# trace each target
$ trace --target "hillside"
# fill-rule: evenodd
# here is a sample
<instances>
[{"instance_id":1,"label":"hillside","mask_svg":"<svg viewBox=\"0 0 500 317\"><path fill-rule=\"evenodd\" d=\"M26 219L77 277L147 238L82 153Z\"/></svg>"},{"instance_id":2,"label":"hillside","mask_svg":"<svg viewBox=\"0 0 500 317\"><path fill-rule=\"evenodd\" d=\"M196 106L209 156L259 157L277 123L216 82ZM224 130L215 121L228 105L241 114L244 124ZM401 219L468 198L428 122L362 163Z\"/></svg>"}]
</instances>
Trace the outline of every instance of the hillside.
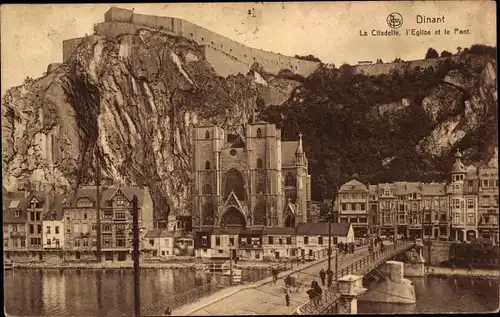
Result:
<instances>
[{"instance_id":1,"label":"hillside","mask_svg":"<svg viewBox=\"0 0 500 317\"><path fill-rule=\"evenodd\" d=\"M387 182L398 180L438 181L447 179L447 173L453 162L453 153L458 148L464 152L464 163L469 164L497 163L497 122L496 49L479 46L475 46L467 53L427 63L428 68L421 68L422 62L413 62L398 63L397 67L383 63L391 71L370 77L362 73L355 67L344 65L338 69L321 68L307 78L303 84L294 90L289 100L280 107L261 109L262 118L281 125L285 140L294 139L299 132L304 133L304 144L310 163L314 198L330 197L332 188L349 179L356 172L363 182Z\"/></svg>"}]
</instances>

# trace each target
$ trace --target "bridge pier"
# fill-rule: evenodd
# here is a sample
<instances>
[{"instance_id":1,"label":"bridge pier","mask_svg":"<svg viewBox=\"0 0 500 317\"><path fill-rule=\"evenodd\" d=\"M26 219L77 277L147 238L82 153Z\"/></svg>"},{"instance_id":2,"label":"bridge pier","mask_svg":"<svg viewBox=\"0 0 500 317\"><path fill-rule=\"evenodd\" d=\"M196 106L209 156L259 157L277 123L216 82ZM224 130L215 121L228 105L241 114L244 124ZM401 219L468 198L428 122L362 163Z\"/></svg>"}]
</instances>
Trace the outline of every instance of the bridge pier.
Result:
<instances>
[{"instance_id":1,"label":"bridge pier","mask_svg":"<svg viewBox=\"0 0 500 317\"><path fill-rule=\"evenodd\" d=\"M338 314L357 314L357 298L366 291L366 288L363 288L362 281L363 276L352 275L348 275L343 277L338 280L339 286L339 290L340 296L338 302Z\"/></svg>"},{"instance_id":2,"label":"bridge pier","mask_svg":"<svg viewBox=\"0 0 500 317\"><path fill-rule=\"evenodd\" d=\"M416 303L416 297L413 283L409 280L403 277L404 275L404 263L396 261L388 261L381 265L379 270L385 278L370 285L370 290L359 299L362 301L376 302L385 303L391 303L412 304Z\"/></svg>"}]
</instances>

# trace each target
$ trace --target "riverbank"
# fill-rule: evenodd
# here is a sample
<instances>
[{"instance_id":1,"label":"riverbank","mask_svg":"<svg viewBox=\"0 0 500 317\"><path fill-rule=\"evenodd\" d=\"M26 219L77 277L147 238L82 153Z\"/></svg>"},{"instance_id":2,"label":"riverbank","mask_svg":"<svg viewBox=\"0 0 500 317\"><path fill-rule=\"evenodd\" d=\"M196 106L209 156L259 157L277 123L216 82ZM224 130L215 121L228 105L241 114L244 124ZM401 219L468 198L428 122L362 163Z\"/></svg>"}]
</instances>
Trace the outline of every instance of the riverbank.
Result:
<instances>
[{"instance_id":1,"label":"riverbank","mask_svg":"<svg viewBox=\"0 0 500 317\"><path fill-rule=\"evenodd\" d=\"M487 269L474 269L470 271L468 269L460 268L456 268L454 269L446 267L433 266L429 266L425 271L426 276L445 277L472 277L482 279L487 279L498 280L500 276L499 270Z\"/></svg>"},{"instance_id":2,"label":"riverbank","mask_svg":"<svg viewBox=\"0 0 500 317\"><path fill-rule=\"evenodd\" d=\"M99 269L133 269L133 261L121 261L119 262L104 262L100 263L90 262L86 263L86 262L47 263L41 262L12 262L11 268L14 269L20 268L21 269L75 269L86 270L90 269L94 270ZM196 264L192 261L173 261L171 262L140 262L140 269L194 269ZM269 268L270 266L278 264L280 262L260 262L238 261L238 264L233 264L235 268L246 269L262 269Z\"/></svg>"}]
</instances>

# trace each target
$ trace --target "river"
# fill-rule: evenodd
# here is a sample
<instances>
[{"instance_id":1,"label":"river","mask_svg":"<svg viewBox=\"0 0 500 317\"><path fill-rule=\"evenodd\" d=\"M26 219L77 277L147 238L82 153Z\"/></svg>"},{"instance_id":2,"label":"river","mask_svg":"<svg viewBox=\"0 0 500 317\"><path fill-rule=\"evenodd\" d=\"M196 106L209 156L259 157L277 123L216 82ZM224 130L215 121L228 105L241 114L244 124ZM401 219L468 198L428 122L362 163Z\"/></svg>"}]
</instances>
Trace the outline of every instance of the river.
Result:
<instances>
[{"instance_id":1,"label":"river","mask_svg":"<svg viewBox=\"0 0 500 317\"><path fill-rule=\"evenodd\" d=\"M104 272L88 270L79 272L74 270L70 271L17 269L4 272L4 298L7 313L18 316L130 316L133 312L133 273L129 270L121 272L117 270ZM411 305L379 304L358 302L358 313L405 313L472 312L494 311L498 308L499 294L499 285L498 281L476 280L465 278L413 278L418 303ZM141 313L150 315L162 313L167 306L166 301L175 294L179 294L207 282L207 277L195 280L195 274L192 270L154 269L141 270ZM253 275L249 272L243 272L243 280L251 280Z\"/></svg>"},{"instance_id":2,"label":"river","mask_svg":"<svg viewBox=\"0 0 500 317\"><path fill-rule=\"evenodd\" d=\"M455 277L427 277L423 278L407 278L413 282L415 288L416 304L392 304L382 303L358 302L358 313L372 314L385 313L447 313L451 312L460 313L480 313L496 311L499 307L499 284L498 280L483 280L464 277L455 278Z\"/></svg>"}]
</instances>

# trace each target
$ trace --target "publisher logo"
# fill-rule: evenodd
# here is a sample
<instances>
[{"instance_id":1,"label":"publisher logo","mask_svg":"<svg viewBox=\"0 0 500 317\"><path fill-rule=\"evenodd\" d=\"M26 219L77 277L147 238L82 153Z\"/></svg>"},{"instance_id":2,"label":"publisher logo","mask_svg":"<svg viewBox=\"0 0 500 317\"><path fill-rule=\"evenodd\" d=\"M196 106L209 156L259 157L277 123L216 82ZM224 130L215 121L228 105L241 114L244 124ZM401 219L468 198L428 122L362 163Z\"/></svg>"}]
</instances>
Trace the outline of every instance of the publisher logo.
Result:
<instances>
[{"instance_id":1,"label":"publisher logo","mask_svg":"<svg viewBox=\"0 0 500 317\"><path fill-rule=\"evenodd\" d=\"M394 13L396 12L389 14L386 19L387 23L390 28L395 29L400 28L403 24L403 17L398 13Z\"/></svg>"}]
</instances>

